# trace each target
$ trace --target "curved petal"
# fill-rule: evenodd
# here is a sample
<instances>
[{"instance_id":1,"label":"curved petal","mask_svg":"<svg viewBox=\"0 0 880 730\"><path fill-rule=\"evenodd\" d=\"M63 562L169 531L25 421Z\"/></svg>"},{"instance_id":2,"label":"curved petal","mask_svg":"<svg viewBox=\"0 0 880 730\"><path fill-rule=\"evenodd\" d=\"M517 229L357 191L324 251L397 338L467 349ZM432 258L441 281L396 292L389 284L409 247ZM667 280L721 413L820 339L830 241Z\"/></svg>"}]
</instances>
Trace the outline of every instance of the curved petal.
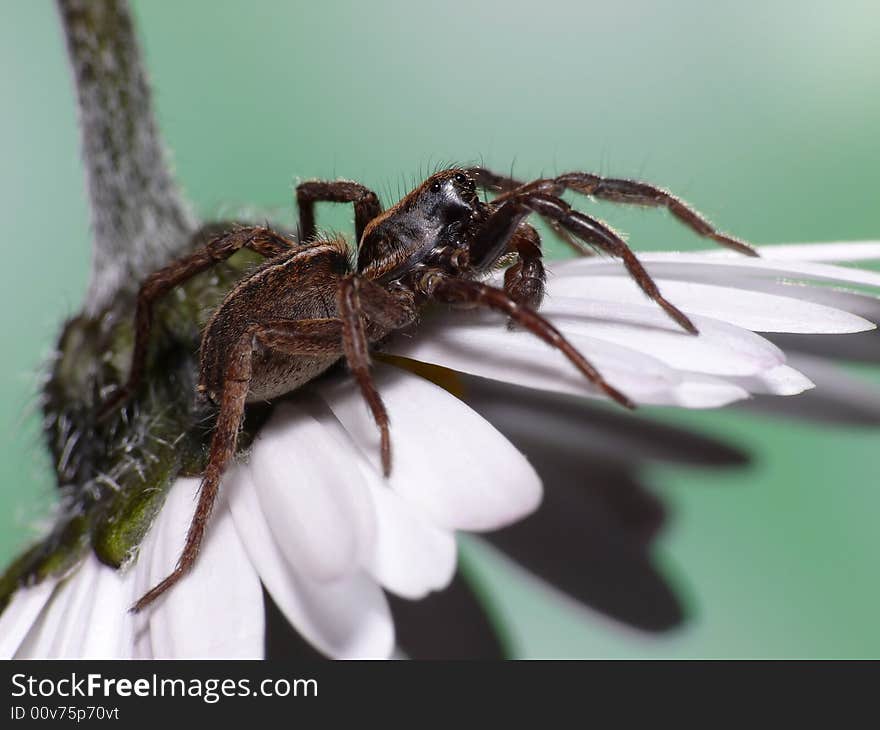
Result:
<instances>
[{"instance_id":1,"label":"curved petal","mask_svg":"<svg viewBox=\"0 0 880 730\"><path fill-rule=\"evenodd\" d=\"M699 330L699 335L695 336L685 333L658 307L645 304L627 304L621 301L605 302L554 297L541 309L541 313L556 325L567 336L579 334L618 344L649 355L674 368L713 375L751 375L771 368L783 363L785 358L781 350L767 340L746 329L705 317L693 316L692 320Z\"/></svg>"},{"instance_id":2,"label":"curved petal","mask_svg":"<svg viewBox=\"0 0 880 730\"><path fill-rule=\"evenodd\" d=\"M674 279L723 284L731 277L754 279L782 279L847 284L873 288L880 287L880 273L863 269L850 268L828 264L799 261L777 260L770 258L754 258L732 255L710 256L704 253L690 253L669 252L639 254L640 259L652 277L659 279ZM554 272L558 277L578 275L612 275L627 276L623 265L617 260L596 257L562 261L554 265Z\"/></svg>"},{"instance_id":3,"label":"curved petal","mask_svg":"<svg viewBox=\"0 0 880 730\"><path fill-rule=\"evenodd\" d=\"M263 651L263 620L262 591L257 575L242 546L223 497L215 509L197 561L187 576L143 612L149 617L150 639L154 658L261 658ZM155 585L170 573L179 557L192 516L200 480L193 478L180 478L172 487L161 511L141 547L138 559L148 570L151 585Z\"/></svg>"},{"instance_id":4,"label":"curved petal","mask_svg":"<svg viewBox=\"0 0 880 730\"><path fill-rule=\"evenodd\" d=\"M373 551L366 561L366 569L384 588L401 597L416 600L447 586L455 573L457 554L455 538L451 531L442 529L429 522L420 511L376 479L370 483L370 492L376 506L378 525L377 540Z\"/></svg>"},{"instance_id":5,"label":"curved petal","mask_svg":"<svg viewBox=\"0 0 880 730\"><path fill-rule=\"evenodd\" d=\"M541 500L540 479L524 457L488 422L442 388L409 373L385 366L377 366L374 371L376 385L386 405L391 423L393 464L389 483L393 489L407 500L425 510L429 518L439 526L451 529L483 530L494 529L518 519L534 510ZM336 379L320 383L317 388L355 443L379 474L379 450L377 429L363 403L356 397L357 387L350 379Z\"/></svg>"},{"instance_id":6,"label":"curved petal","mask_svg":"<svg viewBox=\"0 0 880 730\"><path fill-rule=\"evenodd\" d=\"M445 367L461 372L541 390L570 393L581 396L601 397L564 356L527 332L507 329L502 318L486 313L456 312L446 317L428 317L421 323L417 337L396 336L383 345L385 350L396 355ZM573 345L589 359L608 381L638 403L656 405L676 405L692 408L710 408L722 406L748 397L748 392L739 386L708 375L695 375L677 370L655 358L631 348L566 331Z\"/></svg>"},{"instance_id":7,"label":"curved petal","mask_svg":"<svg viewBox=\"0 0 880 730\"><path fill-rule=\"evenodd\" d=\"M22 643L40 617L55 590L58 580L48 578L34 586L19 588L13 595L10 602L0 616L0 659L11 659L19 649Z\"/></svg>"},{"instance_id":8,"label":"curved petal","mask_svg":"<svg viewBox=\"0 0 880 730\"><path fill-rule=\"evenodd\" d=\"M91 554L87 560L93 561L98 569L97 579L91 599L93 605L86 622L80 624L79 630L83 631L83 636L80 653L76 658L111 659L131 658L133 654L133 616L128 610L140 594L134 596L134 572L130 570L123 572L102 564Z\"/></svg>"},{"instance_id":9,"label":"curved petal","mask_svg":"<svg viewBox=\"0 0 880 730\"><path fill-rule=\"evenodd\" d=\"M782 365L759 374L735 379L739 383L752 394L768 394L778 396L788 396L800 394L815 387L814 383L799 371L787 365Z\"/></svg>"},{"instance_id":10,"label":"curved petal","mask_svg":"<svg viewBox=\"0 0 880 730\"><path fill-rule=\"evenodd\" d=\"M761 246L758 249L762 257L777 260L788 260L818 262L839 262L880 260L880 241L844 241L842 242L794 244L776 244Z\"/></svg>"},{"instance_id":11,"label":"curved petal","mask_svg":"<svg viewBox=\"0 0 880 730\"><path fill-rule=\"evenodd\" d=\"M394 648L394 631L389 608L384 595L378 585L362 571L350 572L336 580L320 582L306 578L293 567L275 542L256 492L250 467L238 466L227 474L225 481L229 503L236 529L249 556L267 590L283 613L305 639L325 654L335 658L389 658Z\"/></svg>"},{"instance_id":12,"label":"curved petal","mask_svg":"<svg viewBox=\"0 0 880 730\"><path fill-rule=\"evenodd\" d=\"M375 517L366 485L357 467L344 457L351 448L350 442L325 428L315 415L321 410L308 398L298 398L293 402L279 405L254 442L250 465L256 490L264 514L277 544L287 558L303 575L319 580L331 581L359 569L359 557L369 551L375 537Z\"/></svg>"},{"instance_id":13,"label":"curved petal","mask_svg":"<svg viewBox=\"0 0 880 730\"><path fill-rule=\"evenodd\" d=\"M797 420L851 426L880 426L880 388L875 384L857 377L821 358L810 357L797 354L790 361L811 378L818 385L813 391L795 399L758 398L743 404L746 409L757 412L792 418Z\"/></svg>"},{"instance_id":14,"label":"curved petal","mask_svg":"<svg viewBox=\"0 0 880 730\"><path fill-rule=\"evenodd\" d=\"M76 605L81 599L82 592L80 578L88 587L91 577L89 570L83 571L85 563L81 563L65 578L58 583L48 603L23 640L14 658L62 658L63 654L58 653L71 641L75 641L76 637L68 636L66 622L70 609L75 609Z\"/></svg>"},{"instance_id":15,"label":"curved petal","mask_svg":"<svg viewBox=\"0 0 880 730\"><path fill-rule=\"evenodd\" d=\"M848 310L838 309L791 296L784 296L728 286L671 280L663 280L656 282L666 298L687 313L716 319L750 330L762 332L819 333L849 333L873 329L874 324ZM648 300L632 279L625 277L583 275L561 277L553 282L551 304L559 296L608 302L644 305Z\"/></svg>"},{"instance_id":16,"label":"curved petal","mask_svg":"<svg viewBox=\"0 0 880 730\"><path fill-rule=\"evenodd\" d=\"M120 572L101 563L93 553L89 553L74 573L70 575L46 611L53 614L46 617L38 636L32 637L34 643L28 655L37 658L110 659L131 657L132 638L128 618L128 609L131 603L131 591L127 580Z\"/></svg>"}]
</instances>

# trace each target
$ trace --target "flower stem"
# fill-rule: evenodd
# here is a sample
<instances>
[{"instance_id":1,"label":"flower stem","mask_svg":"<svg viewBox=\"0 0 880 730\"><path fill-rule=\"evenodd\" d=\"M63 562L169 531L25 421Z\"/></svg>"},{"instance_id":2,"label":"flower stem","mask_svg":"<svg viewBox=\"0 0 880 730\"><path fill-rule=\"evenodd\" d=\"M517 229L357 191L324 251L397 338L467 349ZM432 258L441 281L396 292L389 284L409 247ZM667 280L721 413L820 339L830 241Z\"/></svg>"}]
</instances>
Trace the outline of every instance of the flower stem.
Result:
<instances>
[{"instance_id":1,"label":"flower stem","mask_svg":"<svg viewBox=\"0 0 880 730\"><path fill-rule=\"evenodd\" d=\"M72 68L78 102L83 162L86 172L94 240L91 279L84 310L86 315L94 315L108 305L118 294L132 294L146 275L180 253L198 223L172 175L158 129L140 47L135 34L131 15L126 0L57 0Z\"/></svg>"}]
</instances>

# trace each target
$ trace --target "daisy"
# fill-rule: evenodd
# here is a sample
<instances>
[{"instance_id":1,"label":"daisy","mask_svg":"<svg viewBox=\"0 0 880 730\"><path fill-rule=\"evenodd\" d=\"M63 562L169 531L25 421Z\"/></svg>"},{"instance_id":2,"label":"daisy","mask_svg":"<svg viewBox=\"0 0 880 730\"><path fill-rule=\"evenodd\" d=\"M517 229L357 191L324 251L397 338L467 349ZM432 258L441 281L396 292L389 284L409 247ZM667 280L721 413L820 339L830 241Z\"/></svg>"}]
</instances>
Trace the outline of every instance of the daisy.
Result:
<instances>
[{"instance_id":1,"label":"daisy","mask_svg":"<svg viewBox=\"0 0 880 730\"><path fill-rule=\"evenodd\" d=\"M381 478L376 431L351 381L331 375L277 404L246 457L226 473L204 547L193 571L151 608L135 616L127 608L171 569L179 554L199 484L195 477L148 485L165 499L133 558L116 571L82 545L67 568L17 591L0 579L0 594L11 599L0 616L0 655L24 657L261 657L277 648L278 615L321 655L334 657L441 656L461 648L494 653L484 616L457 563L457 533L478 532L529 570L587 604L634 626L657 631L681 620L677 600L650 564L647 548L662 521L663 507L643 487L635 471L642 458L720 465L742 462L742 455L711 440L607 407L562 357L488 313L436 312L413 331L390 340L375 375L391 418L396 462L390 480ZM875 295L880 279L872 272L828 264L880 258L880 245L871 243L766 247L759 261L714 252L642 256L666 296L693 317L701 336L685 336L639 293L617 263L594 259L553 264L545 314L620 389L641 405L710 408L746 402L792 415L876 419L878 396L817 356L855 353L870 359L873 340L863 339L880 317ZM165 162L132 20L124 3L89 4L61 1L60 7L77 90L94 233L93 277L85 313L93 317L184 248L198 225ZM814 380L824 400L805 409L786 404L812 401L801 394ZM82 488L73 465L62 457L59 466L74 469L68 480Z\"/></svg>"},{"instance_id":2,"label":"daisy","mask_svg":"<svg viewBox=\"0 0 880 730\"><path fill-rule=\"evenodd\" d=\"M191 517L199 480L178 477L133 563L116 572L88 553L69 573L17 591L0 619L0 654L9 657L264 657L265 650L264 592L299 634L323 655L342 658L391 656L397 648L393 616L402 602L422 599L454 582L458 531L483 533L520 563L564 588L568 581L557 544L584 510L565 504L564 489L596 472L592 452L610 455L628 452L635 441L661 452L668 450L643 421L588 401L599 397L563 357L523 332L508 329L501 317L481 312L435 311L411 333L401 333L386 344L375 377L391 418L396 461L391 478L383 480L375 427L351 380L334 375L277 406L254 442L249 457L227 472L205 545L193 572L151 608L135 616L127 607L174 567ZM880 273L836 264L880 259L878 242L762 247L760 260L717 252L646 254L641 258L666 296L695 320L700 336L686 336L641 294L617 262L595 258L552 263L545 314L601 371L610 382L640 404L713 409L757 396L794 396L814 387L806 371L832 383L839 380L832 366L815 358L816 351L835 353L835 342L870 332L880 317ZM627 491L643 544L651 539L663 509L635 486ZM877 394L842 377L849 387L830 388L828 400L853 409ZM596 417L627 428L596 428L586 441L584 428ZM537 440L558 450L550 460L528 445ZM771 341L778 335L792 338L793 357ZM542 496L551 512L550 522L540 517ZM607 611L607 594L591 602ZM535 465L547 481L546 497Z\"/></svg>"}]
</instances>

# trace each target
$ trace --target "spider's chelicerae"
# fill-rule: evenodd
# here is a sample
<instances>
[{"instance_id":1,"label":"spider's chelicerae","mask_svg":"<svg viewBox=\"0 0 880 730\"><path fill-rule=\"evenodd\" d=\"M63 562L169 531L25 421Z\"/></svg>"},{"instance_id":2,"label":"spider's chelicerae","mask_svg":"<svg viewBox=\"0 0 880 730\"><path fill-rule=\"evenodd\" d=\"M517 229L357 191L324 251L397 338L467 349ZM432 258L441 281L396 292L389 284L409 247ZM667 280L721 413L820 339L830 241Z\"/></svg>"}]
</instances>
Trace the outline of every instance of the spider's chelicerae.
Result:
<instances>
[{"instance_id":1,"label":"spider's chelicerae","mask_svg":"<svg viewBox=\"0 0 880 730\"><path fill-rule=\"evenodd\" d=\"M201 340L199 392L219 407L199 499L176 569L134 605L140 611L181 579L196 560L223 472L233 455L246 404L278 397L309 382L344 357L381 432L381 459L386 476L392 467L388 416L370 375L369 346L415 321L420 308L431 301L490 308L560 350L594 387L622 405L632 407L631 401L614 387L537 311L543 298L545 281L539 235L526 220L533 213L543 217L562 238L582 253L592 248L619 257L642 290L688 333L698 334L688 317L666 300L627 244L604 223L575 210L559 197L566 190L615 202L663 207L699 234L748 255L757 255L748 244L717 231L706 219L672 194L648 184L576 172L525 183L479 168L438 171L384 213L375 193L353 181L305 182L296 189L300 215L300 241L295 241L266 227L238 227L146 278L137 297L135 342L128 381L101 407L106 416L136 391L142 377L147 354L154 302L174 287L246 247L267 258L265 262L236 284L209 320ZM320 201L352 203L358 244L356 261L352 261L344 239L324 240L317 236L313 206ZM509 261L502 289L481 282L495 267ZM486 203L479 198L478 187L498 195Z\"/></svg>"}]
</instances>

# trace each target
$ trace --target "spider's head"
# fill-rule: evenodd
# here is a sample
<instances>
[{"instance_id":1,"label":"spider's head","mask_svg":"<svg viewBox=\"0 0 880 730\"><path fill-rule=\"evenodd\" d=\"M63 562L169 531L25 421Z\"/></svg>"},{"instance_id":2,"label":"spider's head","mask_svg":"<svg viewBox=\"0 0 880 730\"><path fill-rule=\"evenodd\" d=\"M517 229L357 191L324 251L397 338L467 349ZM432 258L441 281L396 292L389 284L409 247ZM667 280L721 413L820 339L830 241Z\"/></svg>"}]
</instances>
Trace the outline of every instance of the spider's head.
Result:
<instances>
[{"instance_id":1,"label":"spider's head","mask_svg":"<svg viewBox=\"0 0 880 730\"><path fill-rule=\"evenodd\" d=\"M461 235L478 213L481 205L476 190L476 182L462 169L447 169L434 174L390 209L367 225L361 240L358 255L358 270L363 276L390 279L418 264L436 247L461 244Z\"/></svg>"},{"instance_id":2,"label":"spider's head","mask_svg":"<svg viewBox=\"0 0 880 730\"><path fill-rule=\"evenodd\" d=\"M446 224L465 220L471 216L478 204L475 181L462 169L448 169L437 173L428 178L421 186L412 193L414 205L426 219L438 220Z\"/></svg>"}]
</instances>

